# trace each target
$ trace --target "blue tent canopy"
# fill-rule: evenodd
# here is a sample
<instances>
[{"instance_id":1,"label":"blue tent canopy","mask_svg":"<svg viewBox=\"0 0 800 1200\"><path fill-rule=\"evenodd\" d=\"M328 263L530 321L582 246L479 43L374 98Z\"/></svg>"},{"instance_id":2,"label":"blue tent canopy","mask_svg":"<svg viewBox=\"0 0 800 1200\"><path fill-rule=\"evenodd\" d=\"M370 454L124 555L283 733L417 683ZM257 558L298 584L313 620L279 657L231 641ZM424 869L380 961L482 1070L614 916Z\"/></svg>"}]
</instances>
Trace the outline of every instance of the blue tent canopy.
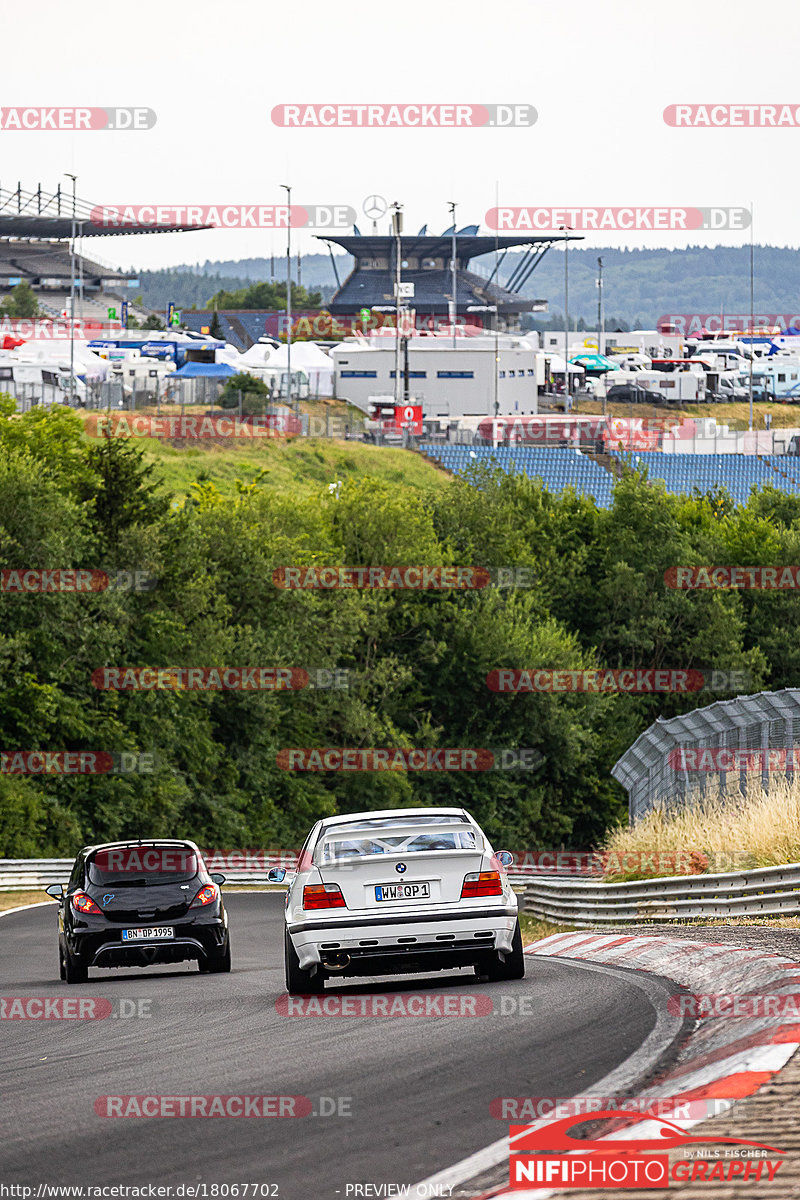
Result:
<instances>
[{"instance_id":1,"label":"blue tent canopy","mask_svg":"<svg viewBox=\"0 0 800 1200\"><path fill-rule=\"evenodd\" d=\"M224 363L210 363L190 361L185 363L183 367L173 373L169 378L203 377L220 379L229 377L238 373L233 367Z\"/></svg>"}]
</instances>

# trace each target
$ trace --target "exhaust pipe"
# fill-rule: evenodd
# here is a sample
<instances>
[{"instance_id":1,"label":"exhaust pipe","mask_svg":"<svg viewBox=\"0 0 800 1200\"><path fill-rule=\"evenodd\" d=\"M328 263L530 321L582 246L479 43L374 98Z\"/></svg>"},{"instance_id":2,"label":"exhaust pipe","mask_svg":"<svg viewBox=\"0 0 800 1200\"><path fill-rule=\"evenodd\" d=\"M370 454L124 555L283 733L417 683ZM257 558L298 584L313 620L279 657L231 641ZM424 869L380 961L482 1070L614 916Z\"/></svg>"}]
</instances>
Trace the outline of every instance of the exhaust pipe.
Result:
<instances>
[{"instance_id":1,"label":"exhaust pipe","mask_svg":"<svg viewBox=\"0 0 800 1200\"><path fill-rule=\"evenodd\" d=\"M349 954L345 953L340 953L328 958L324 959L322 964L325 969L329 971L340 971L344 970L350 965L351 959Z\"/></svg>"}]
</instances>

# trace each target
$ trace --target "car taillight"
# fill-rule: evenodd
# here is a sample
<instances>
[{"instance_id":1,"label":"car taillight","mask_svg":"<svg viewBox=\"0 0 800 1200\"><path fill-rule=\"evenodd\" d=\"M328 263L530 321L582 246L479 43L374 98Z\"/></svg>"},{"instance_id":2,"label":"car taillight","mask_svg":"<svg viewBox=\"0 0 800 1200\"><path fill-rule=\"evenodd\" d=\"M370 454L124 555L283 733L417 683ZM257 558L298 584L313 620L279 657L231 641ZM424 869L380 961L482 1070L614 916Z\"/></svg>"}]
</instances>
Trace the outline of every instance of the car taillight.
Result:
<instances>
[{"instance_id":1,"label":"car taillight","mask_svg":"<svg viewBox=\"0 0 800 1200\"><path fill-rule=\"evenodd\" d=\"M215 884L210 884L202 887L191 903L190 907L198 907L207 905L215 902L218 897L218 890Z\"/></svg>"},{"instance_id":2,"label":"car taillight","mask_svg":"<svg viewBox=\"0 0 800 1200\"><path fill-rule=\"evenodd\" d=\"M75 910L81 913L90 914L100 914L103 912L96 903L84 891L79 891L73 894L71 902Z\"/></svg>"},{"instance_id":3,"label":"car taillight","mask_svg":"<svg viewBox=\"0 0 800 1200\"><path fill-rule=\"evenodd\" d=\"M475 897L503 895L503 888L499 871L485 871L477 873L470 873L465 876L462 888L461 899Z\"/></svg>"},{"instance_id":4,"label":"car taillight","mask_svg":"<svg viewBox=\"0 0 800 1200\"><path fill-rule=\"evenodd\" d=\"M344 898L339 886L335 884L325 884L323 885L305 885L303 892L303 908L308 910L346 907Z\"/></svg>"}]
</instances>

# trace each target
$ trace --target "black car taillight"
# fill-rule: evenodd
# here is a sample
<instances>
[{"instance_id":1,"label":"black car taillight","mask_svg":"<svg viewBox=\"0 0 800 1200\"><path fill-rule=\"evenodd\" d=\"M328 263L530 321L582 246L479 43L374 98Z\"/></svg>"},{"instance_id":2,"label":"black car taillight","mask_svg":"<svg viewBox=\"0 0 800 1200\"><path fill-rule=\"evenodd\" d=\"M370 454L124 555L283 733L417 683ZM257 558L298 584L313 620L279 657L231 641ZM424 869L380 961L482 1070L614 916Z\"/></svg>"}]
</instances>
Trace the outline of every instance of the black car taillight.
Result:
<instances>
[{"instance_id":1,"label":"black car taillight","mask_svg":"<svg viewBox=\"0 0 800 1200\"><path fill-rule=\"evenodd\" d=\"M219 893L217 886L213 884L203 886L192 901L189 907L196 907L205 906L213 903L218 899Z\"/></svg>"},{"instance_id":2,"label":"black car taillight","mask_svg":"<svg viewBox=\"0 0 800 1200\"><path fill-rule=\"evenodd\" d=\"M503 888L499 871L485 871L483 872L467 874L464 878L462 889L461 899L475 897L503 895Z\"/></svg>"},{"instance_id":3,"label":"black car taillight","mask_svg":"<svg viewBox=\"0 0 800 1200\"><path fill-rule=\"evenodd\" d=\"M89 895L82 891L76 891L71 898L71 902L74 909L78 912L84 914L95 914L102 915L102 911Z\"/></svg>"}]
</instances>

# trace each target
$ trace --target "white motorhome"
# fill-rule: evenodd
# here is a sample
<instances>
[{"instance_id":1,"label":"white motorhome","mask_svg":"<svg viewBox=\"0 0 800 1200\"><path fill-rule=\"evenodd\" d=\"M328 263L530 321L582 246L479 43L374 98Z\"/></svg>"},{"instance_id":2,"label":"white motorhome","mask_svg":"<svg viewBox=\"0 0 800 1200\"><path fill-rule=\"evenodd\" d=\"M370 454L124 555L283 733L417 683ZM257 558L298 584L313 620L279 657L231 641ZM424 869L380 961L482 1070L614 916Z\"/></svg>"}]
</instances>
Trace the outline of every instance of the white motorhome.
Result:
<instances>
[{"instance_id":1,"label":"white motorhome","mask_svg":"<svg viewBox=\"0 0 800 1200\"><path fill-rule=\"evenodd\" d=\"M779 399L793 399L800 400L800 359L797 355L778 354L758 359L754 366L753 377L754 386L760 390L766 387L767 391Z\"/></svg>"},{"instance_id":2,"label":"white motorhome","mask_svg":"<svg viewBox=\"0 0 800 1200\"><path fill-rule=\"evenodd\" d=\"M69 375L55 365L44 366L32 361L23 361L0 357L0 392L11 396L16 400L18 410L24 411L37 406L49 407L54 404L68 404L70 397ZM76 401L81 404L86 398L86 385L76 377L74 388Z\"/></svg>"},{"instance_id":3,"label":"white motorhome","mask_svg":"<svg viewBox=\"0 0 800 1200\"><path fill-rule=\"evenodd\" d=\"M124 394L141 393L163 394L164 382L177 368L173 360L163 361L141 355L136 350L125 352L132 357L120 359L112 358L109 380L121 382Z\"/></svg>"}]
</instances>

